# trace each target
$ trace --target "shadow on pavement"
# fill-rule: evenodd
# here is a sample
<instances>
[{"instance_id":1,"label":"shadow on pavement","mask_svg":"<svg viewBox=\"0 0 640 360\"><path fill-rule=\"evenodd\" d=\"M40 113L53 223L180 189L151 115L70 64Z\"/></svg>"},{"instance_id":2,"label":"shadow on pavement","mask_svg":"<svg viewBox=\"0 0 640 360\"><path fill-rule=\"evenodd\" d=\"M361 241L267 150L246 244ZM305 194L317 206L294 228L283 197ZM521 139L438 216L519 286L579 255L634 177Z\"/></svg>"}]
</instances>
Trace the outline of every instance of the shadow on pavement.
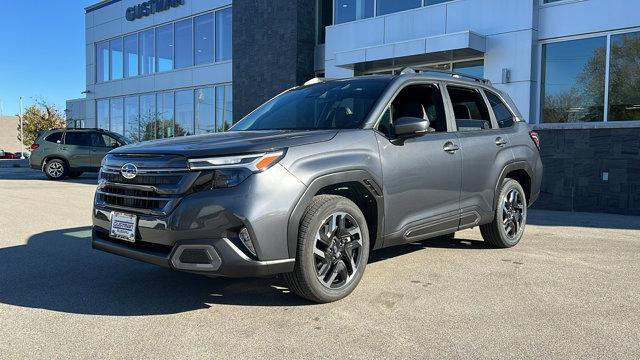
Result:
<instances>
[{"instance_id":1,"label":"shadow on pavement","mask_svg":"<svg viewBox=\"0 0 640 360\"><path fill-rule=\"evenodd\" d=\"M640 230L640 217L623 215L595 213L571 212L552 211L548 210L530 209L528 213L527 224L539 226L555 226L578 227L610 229L619 229Z\"/></svg>"},{"instance_id":2,"label":"shadow on pavement","mask_svg":"<svg viewBox=\"0 0 640 360\"><path fill-rule=\"evenodd\" d=\"M32 236L25 245L0 249L0 302L23 307L40 308L63 312L98 315L125 316L171 314L206 308L213 304L261 306L291 306L310 304L291 294L280 279L241 279L209 278L202 276L177 272L94 250L90 246L90 226L46 232Z\"/></svg>"}]
</instances>

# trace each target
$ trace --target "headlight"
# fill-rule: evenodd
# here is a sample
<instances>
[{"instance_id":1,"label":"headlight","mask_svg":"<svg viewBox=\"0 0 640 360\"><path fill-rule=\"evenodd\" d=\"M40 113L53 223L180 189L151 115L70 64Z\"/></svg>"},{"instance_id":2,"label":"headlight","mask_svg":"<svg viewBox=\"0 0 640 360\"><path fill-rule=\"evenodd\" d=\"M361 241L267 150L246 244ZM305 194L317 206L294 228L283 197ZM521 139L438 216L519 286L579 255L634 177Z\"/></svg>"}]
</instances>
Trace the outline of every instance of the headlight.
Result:
<instances>
[{"instance_id":1,"label":"headlight","mask_svg":"<svg viewBox=\"0 0 640 360\"><path fill-rule=\"evenodd\" d=\"M198 179L194 185L194 191L200 191L214 189L235 187L240 184L253 174L264 171L274 165L284 157L285 151L279 151L275 152L233 156L192 159L189 160L189 166L191 170L203 171L203 173Z\"/></svg>"},{"instance_id":2,"label":"headlight","mask_svg":"<svg viewBox=\"0 0 640 360\"><path fill-rule=\"evenodd\" d=\"M213 169L236 168L244 168L249 170L252 172L259 172L264 171L276 164L279 160L283 158L285 153L284 150L266 153L241 155L193 159L189 159L189 165L191 170L206 170Z\"/></svg>"}]
</instances>

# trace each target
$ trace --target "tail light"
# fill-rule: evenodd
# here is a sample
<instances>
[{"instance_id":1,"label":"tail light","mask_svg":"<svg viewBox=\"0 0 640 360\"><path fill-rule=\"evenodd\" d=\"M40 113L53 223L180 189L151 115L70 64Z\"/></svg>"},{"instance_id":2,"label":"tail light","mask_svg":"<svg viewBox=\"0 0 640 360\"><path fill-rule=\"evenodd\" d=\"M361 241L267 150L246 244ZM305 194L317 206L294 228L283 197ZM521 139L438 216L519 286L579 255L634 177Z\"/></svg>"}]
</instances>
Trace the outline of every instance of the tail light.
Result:
<instances>
[{"instance_id":1,"label":"tail light","mask_svg":"<svg viewBox=\"0 0 640 360\"><path fill-rule=\"evenodd\" d=\"M540 138L538 133L534 131L531 131L530 134L530 136L532 140L538 149L540 149Z\"/></svg>"},{"instance_id":2,"label":"tail light","mask_svg":"<svg viewBox=\"0 0 640 360\"><path fill-rule=\"evenodd\" d=\"M38 147L39 149L39 144L34 143L34 145L33 143L30 147L31 151L36 150Z\"/></svg>"}]
</instances>

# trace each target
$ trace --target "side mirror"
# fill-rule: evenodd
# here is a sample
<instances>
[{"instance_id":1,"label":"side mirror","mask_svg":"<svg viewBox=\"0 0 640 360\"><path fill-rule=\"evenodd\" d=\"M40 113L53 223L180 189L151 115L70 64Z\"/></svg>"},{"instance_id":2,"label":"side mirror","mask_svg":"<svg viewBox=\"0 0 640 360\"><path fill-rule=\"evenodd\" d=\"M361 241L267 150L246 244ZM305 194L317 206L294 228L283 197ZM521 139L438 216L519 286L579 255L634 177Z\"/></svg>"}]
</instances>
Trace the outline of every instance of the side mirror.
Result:
<instances>
[{"instance_id":1,"label":"side mirror","mask_svg":"<svg viewBox=\"0 0 640 360\"><path fill-rule=\"evenodd\" d=\"M421 118L413 117L401 117L394 122L395 135L399 137L405 137L417 135L422 134L428 132L430 124L429 120Z\"/></svg>"}]
</instances>

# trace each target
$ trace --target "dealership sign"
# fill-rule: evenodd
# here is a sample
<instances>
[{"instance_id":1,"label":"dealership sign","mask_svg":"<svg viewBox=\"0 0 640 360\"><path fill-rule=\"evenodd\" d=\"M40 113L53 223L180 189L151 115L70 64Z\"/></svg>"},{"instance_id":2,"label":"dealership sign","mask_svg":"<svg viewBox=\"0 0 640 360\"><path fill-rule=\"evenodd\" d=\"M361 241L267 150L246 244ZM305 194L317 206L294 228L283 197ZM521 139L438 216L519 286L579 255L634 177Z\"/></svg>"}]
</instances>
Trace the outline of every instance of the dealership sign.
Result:
<instances>
[{"instance_id":1,"label":"dealership sign","mask_svg":"<svg viewBox=\"0 0 640 360\"><path fill-rule=\"evenodd\" d=\"M128 21L132 21L160 12L184 5L185 0L150 0L134 6L130 7L126 10L126 18Z\"/></svg>"}]
</instances>

